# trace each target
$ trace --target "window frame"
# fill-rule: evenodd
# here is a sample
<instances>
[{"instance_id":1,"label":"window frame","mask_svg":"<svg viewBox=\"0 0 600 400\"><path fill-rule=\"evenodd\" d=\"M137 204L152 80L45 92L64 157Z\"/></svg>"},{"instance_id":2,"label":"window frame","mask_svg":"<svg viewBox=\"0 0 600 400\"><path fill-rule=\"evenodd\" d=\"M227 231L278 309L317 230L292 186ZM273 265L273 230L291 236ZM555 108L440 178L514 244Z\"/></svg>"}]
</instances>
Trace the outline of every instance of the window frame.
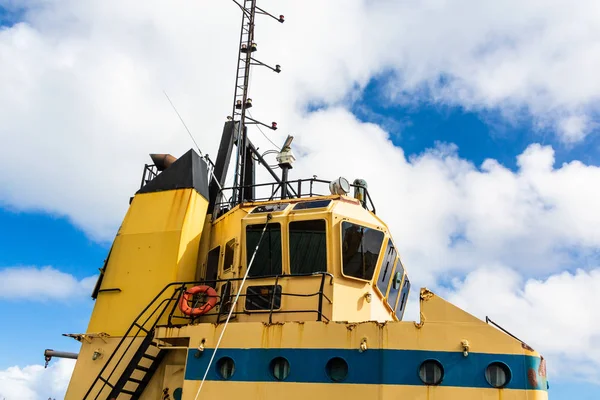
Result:
<instances>
[{"instance_id":1,"label":"window frame","mask_svg":"<svg viewBox=\"0 0 600 400\"><path fill-rule=\"evenodd\" d=\"M395 263L395 270L394 274L398 273L399 272L397 267L399 263L402 267L402 275L399 286L398 291L397 297L394 302L394 304L392 304L388 302L388 298L386 298L386 303L389 307L394 315L396 310L397 305L401 298L401 295L406 277L406 271L402 262L399 256L397 256ZM391 292L391 284L390 287L389 292L390 290ZM390 280L390 284L392 283Z\"/></svg>"},{"instance_id":2,"label":"window frame","mask_svg":"<svg viewBox=\"0 0 600 400\"><path fill-rule=\"evenodd\" d=\"M387 285L385 289L385 293L381 292L378 284L381 273L384 267L383 262L387 254L384 254L382 261L381 259L381 264L377 270L376 268L377 276L377 280L373 282L375 283L374 286L379 294L381 295L382 299L386 300L392 283L392 278L395 274L398 256L398 251L391 237L388 237L385 247L387 253L387 248L390 243L395 251L395 255L393 259L393 262L391 271ZM387 300L383 303L387 304Z\"/></svg>"},{"instance_id":3,"label":"window frame","mask_svg":"<svg viewBox=\"0 0 600 400\"><path fill-rule=\"evenodd\" d=\"M292 208L291 208L290 212L298 212L302 213L303 212L321 212L330 208L334 200L330 198L324 198L326 199L310 200L296 202ZM312 203L325 202L325 201L329 202L326 205L318 207L296 208L301 204L308 204Z\"/></svg>"},{"instance_id":4,"label":"window frame","mask_svg":"<svg viewBox=\"0 0 600 400\"><path fill-rule=\"evenodd\" d=\"M316 221L323 221L325 224L325 251L326 271L316 272L313 274L329 273L329 257L330 253L328 242L329 244L328 236L329 232L328 219L326 218L304 218L302 219L298 219L288 220L285 233L287 237L287 264L284 269L286 275L293 276L297 276L302 274L293 274L291 271L292 261L290 240L291 242L291 235L290 224L295 222ZM283 239L283 233L282 235L282 241Z\"/></svg>"},{"instance_id":5,"label":"window frame","mask_svg":"<svg viewBox=\"0 0 600 400\"><path fill-rule=\"evenodd\" d=\"M258 222L248 221L243 227L243 236L241 240L241 246L243 243L243 251L241 256L245 257L243 259L243 265L244 267L243 274L245 274L248 268L249 261L248 258L248 242L247 227L255 225L279 225L280 239L281 261L281 273L277 274L261 276L254 276L248 275L249 278L257 279L261 279L265 277L280 275L286 275L285 268L285 258L284 245L285 225L279 220L272 221L266 222Z\"/></svg>"},{"instance_id":6,"label":"window frame","mask_svg":"<svg viewBox=\"0 0 600 400\"><path fill-rule=\"evenodd\" d=\"M405 270L403 277L398 297L396 304L393 311L396 316L399 320L402 320L404 314L406 309L406 307L410 293L411 286L410 278L409 280ZM400 315L398 315L397 310L398 310L398 306L402 300L402 295L404 291L407 281L409 286L406 292L406 296L405 298L406 300L404 306L401 311L402 311Z\"/></svg>"},{"instance_id":7,"label":"window frame","mask_svg":"<svg viewBox=\"0 0 600 400\"><path fill-rule=\"evenodd\" d=\"M347 218L343 218L339 223L339 246L340 268L341 276L345 278L354 280L362 282L367 282L372 283L376 273L378 269L377 268L381 260L384 245L388 245L385 239L386 235L385 231L378 228L369 224L364 224L364 221L358 222ZM344 273L343 256L343 223L346 222L366 228L375 230L382 233L384 237L381 243L373 275L369 280L347 275Z\"/></svg>"},{"instance_id":8,"label":"window frame","mask_svg":"<svg viewBox=\"0 0 600 400\"><path fill-rule=\"evenodd\" d=\"M207 252L206 259L206 265L204 273L204 282L207 284L212 283L211 286L215 286L220 277L221 255L221 246L222 245L218 244L212 248ZM211 253L215 254L214 253L217 249L216 255L217 253L216 259L215 276L214 280L210 279L208 275L209 269L209 263L211 259Z\"/></svg>"},{"instance_id":9,"label":"window frame","mask_svg":"<svg viewBox=\"0 0 600 400\"><path fill-rule=\"evenodd\" d=\"M223 247L222 262L222 264L221 269L223 273L227 273L231 272L235 269L234 267L236 259L236 251L237 239L238 238L234 237L227 241L226 241ZM228 268L227 269L225 264L228 245L233 242L232 249L232 263L230 267Z\"/></svg>"}]
</instances>

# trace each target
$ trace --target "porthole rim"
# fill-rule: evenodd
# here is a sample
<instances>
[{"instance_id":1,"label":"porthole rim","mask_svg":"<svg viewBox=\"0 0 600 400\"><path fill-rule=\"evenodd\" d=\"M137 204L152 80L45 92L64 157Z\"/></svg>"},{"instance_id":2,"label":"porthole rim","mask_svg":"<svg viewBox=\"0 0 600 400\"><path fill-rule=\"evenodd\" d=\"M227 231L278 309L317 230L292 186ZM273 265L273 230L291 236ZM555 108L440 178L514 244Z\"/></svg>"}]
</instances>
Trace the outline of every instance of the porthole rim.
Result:
<instances>
[{"instance_id":1,"label":"porthole rim","mask_svg":"<svg viewBox=\"0 0 600 400\"><path fill-rule=\"evenodd\" d=\"M419 365L419 366L417 370L417 374L419 378L422 383L428 386L439 386L443 382L445 375L445 370L443 365L440 360L434 358L430 358L422 361ZM440 367L441 371L441 377L439 381L435 383L428 383L422 380L420 372L422 367L426 362L432 362L436 364Z\"/></svg>"},{"instance_id":2,"label":"porthole rim","mask_svg":"<svg viewBox=\"0 0 600 400\"><path fill-rule=\"evenodd\" d=\"M277 357L273 357L269 363L269 370L272 377L274 379L277 381L284 381L288 378L290 373L291 373L291 365L290 361L286 357L280 356L275 356ZM281 379L279 379L275 376L274 371L274 362L279 359L281 359L286 361L288 365L289 371L285 378Z\"/></svg>"},{"instance_id":3,"label":"porthole rim","mask_svg":"<svg viewBox=\"0 0 600 400\"><path fill-rule=\"evenodd\" d=\"M325 364L325 373L329 380L335 383L342 383L347 380L347 379L349 372L349 364L345 357L338 356L334 356L329 358ZM328 370L328 366L330 362L335 359L341 359L346 365L346 370L347 370L346 374L342 380L334 380L331 376Z\"/></svg>"},{"instance_id":4,"label":"porthole rim","mask_svg":"<svg viewBox=\"0 0 600 400\"><path fill-rule=\"evenodd\" d=\"M512 379L513 376L511 368L505 362L498 360L489 363L484 370L484 378L488 385L493 388L498 389L506 388L510 383ZM487 369L493 365L497 365L501 366L505 368L505 372L507 375L507 379L503 386L493 386L489 381L487 378Z\"/></svg>"},{"instance_id":5,"label":"porthole rim","mask_svg":"<svg viewBox=\"0 0 600 400\"><path fill-rule=\"evenodd\" d=\"M224 356L219 358L215 364L215 368L218 375L222 380L231 380L234 375L235 375L236 369L236 363L233 357L228 356ZM223 376L223 375L220 370L221 362L226 359L228 359L232 361L233 365L233 371L230 377L227 378Z\"/></svg>"}]
</instances>

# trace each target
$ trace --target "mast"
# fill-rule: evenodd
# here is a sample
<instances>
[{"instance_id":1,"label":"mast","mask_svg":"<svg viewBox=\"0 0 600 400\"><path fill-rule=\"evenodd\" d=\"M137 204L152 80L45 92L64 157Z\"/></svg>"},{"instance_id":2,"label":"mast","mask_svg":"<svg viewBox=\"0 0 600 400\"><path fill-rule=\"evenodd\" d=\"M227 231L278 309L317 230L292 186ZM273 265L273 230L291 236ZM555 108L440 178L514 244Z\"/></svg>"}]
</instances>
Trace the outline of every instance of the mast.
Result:
<instances>
[{"instance_id":1,"label":"mast","mask_svg":"<svg viewBox=\"0 0 600 400\"><path fill-rule=\"evenodd\" d=\"M256 65L263 66L277 73L281 72L280 64L272 67L258 60L254 55L258 49L254 34L256 15L264 15L272 18L280 23L284 23L284 15L276 17L257 6L257 0L241 0L241 4L237 0L232 0L242 10L242 15L233 105L231 114L225 124L215 166L215 178L218 182L211 186L209 212L211 212L217 199L218 185L223 188L234 144L236 147L232 197L229 202L232 207L244 201L250 201L254 199L254 193L251 187L254 183L254 157L267 169L277 182L281 181L257 151L247 136L247 125L258 124L272 130L278 129L275 121L268 125L254 119L247 115L247 110L252 107L252 100L249 94L249 84L252 66Z\"/></svg>"}]
</instances>

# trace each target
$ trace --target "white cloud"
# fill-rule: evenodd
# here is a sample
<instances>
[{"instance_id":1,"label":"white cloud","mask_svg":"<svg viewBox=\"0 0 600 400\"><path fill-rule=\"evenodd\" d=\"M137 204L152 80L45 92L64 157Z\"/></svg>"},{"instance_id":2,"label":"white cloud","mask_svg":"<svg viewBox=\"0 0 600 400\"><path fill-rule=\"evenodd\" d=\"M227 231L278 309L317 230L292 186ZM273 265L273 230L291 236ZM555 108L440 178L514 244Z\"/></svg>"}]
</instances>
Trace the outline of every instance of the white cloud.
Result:
<instances>
[{"instance_id":1,"label":"white cloud","mask_svg":"<svg viewBox=\"0 0 600 400\"><path fill-rule=\"evenodd\" d=\"M470 271L490 262L502 263L531 276L586 264L586 254L592 262L598 258L593 252L600 247L600 188L592 182L600 182L600 168L574 162L554 167L554 152L550 146L530 145L518 158L518 169L515 173L493 160L487 160L479 167L457 156L454 146L442 145L410 160L406 159L401 149L392 146L385 133L376 125L360 123L349 113L341 109L331 110L315 113L294 124L301 133L294 143L302 154L295 168L295 175L317 174L322 177L334 177L339 174L352 179L358 177L366 179L380 215L390 226L409 270L419 284L430 282L438 276ZM574 251L584 259L573 259Z\"/></svg>"},{"instance_id":2,"label":"white cloud","mask_svg":"<svg viewBox=\"0 0 600 400\"><path fill-rule=\"evenodd\" d=\"M563 137L566 142L578 142L582 140L591 129L591 122L587 116L574 115L561 119L559 122L558 128Z\"/></svg>"},{"instance_id":3,"label":"white cloud","mask_svg":"<svg viewBox=\"0 0 600 400\"><path fill-rule=\"evenodd\" d=\"M0 66L0 120L6 172L0 176L0 203L25 210L40 209L66 215L96 238L110 239L126 208L128 198L136 189L148 152L183 153L190 145L187 135L161 92L167 90L204 150L214 155L224 118L230 111L239 15L233 2L146 1L143 8L136 1L27 1L10 2L29 9L24 23L0 30L0 57L11 61ZM334 104L357 97L357 91L377 74L395 70L393 93L409 98L457 104L470 108L499 108L506 113L525 110L535 116L539 126L554 126L567 142L578 141L595 126L593 112L600 83L595 77L600 52L596 19L600 18L596 2L589 0L572 4L565 0L523 2L514 0L489 4L471 0L409 2L353 0L333 0L312 5L302 2L263 1L264 8L287 15L285 24L262 18L256 30L261 59L284 66L282 75L258 68L252 78L253 115L260 119L279 121L280 130L270 134L278 143L289 132L299 132L298 121L307 102ZM250 134L261 148L271 147L254 129ZM318 127L328 133L334 126Z\"/></svg>"},{"instance_id":4,"label":"white cloud","mask_svg":"<svg viewBox=\"0 0 600 400\"><path fill-rule=\"evenodd\" d=\"M75 365L75 360L64 359L60 359L51 363L46 370L43 365L31 365L21 368L17 366L11 367L4 370L0 370L0 399L4 400L47 400L48 398L59 399L63 399L73 370Z\"/></svg>"},{"instance_id":5,"label":"white cloud","mask_svg":"<svg viewBox=\"0 0 600 400\"><path fill-rule=\"evenodd\" d=\"M64 300L79 296L90 295L97 278L96 276L89 277L79 280L70 274L62 272L51 267L9 267L11 268L0 268L0 299L16 299L28 301L53 300Z\"/></svg>"},{"instance_id":6,"label":"white cloud","mask_svg":"<svg viewBox=\"0 0 600 400\"><path fill-rule=\"evenodd\" d=\"M600 321L594 317L597 313L597 306L600 302L600 269L593 269L589 271L564 272L550 276L544 279L533 279L525 280L515 271L500 265L494 265L473 271L463 280L454 280L452 291L446 290L447 299L482 319L488 316L494 321L539 351L547 358L551 378L565 380L569 378L587 379L600 383Z\"/></svg>"}]
</instances>

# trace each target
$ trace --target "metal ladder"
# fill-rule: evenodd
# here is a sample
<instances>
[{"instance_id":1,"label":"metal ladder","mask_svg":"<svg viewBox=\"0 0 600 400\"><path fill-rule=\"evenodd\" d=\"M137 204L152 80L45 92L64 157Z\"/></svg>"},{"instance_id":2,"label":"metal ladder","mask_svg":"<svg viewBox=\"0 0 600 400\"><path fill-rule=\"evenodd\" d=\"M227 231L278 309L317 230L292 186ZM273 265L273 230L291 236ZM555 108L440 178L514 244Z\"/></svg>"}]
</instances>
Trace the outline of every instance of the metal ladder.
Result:
<instances>
[{"instance_id":1,"label":"metal ladder","mask_svg":"<svg viewBox=\"0 0 600 400\"><path fill-rule=\"evenodd\" d=\"M155 328L167 310L172 307L173 301L177 302L181 293L185 289L185 284L177 283L166 285L142 311L129 327L83 397L83 400L99 399L110 400L116 400L121 394L128 395L130 399L138 399L141 395L164 357L166 351L159 348L154 337ZM172 295L159 301L166 291L175 285L179 286L174 291ZM120 375L115 373L125 361L127 365ZM135 348L134 343L139 337L143 337L140 344Z\"/></svg>"},{"instance_id":2,"label":"metal ladder","mask_svg":"<svg viewBox=\"0 0 600 400\"><path fill-rule=\"evenodd\" d=\"M154 337L153 332L149 332L132 358L119 379L112 389L109 395L109 399L117 399L121 393L130 395L132 400L138 400L157 369L165 355L166 351L159 348L153 339ZM142 366L143 362L150 363L150 366ZM131 386L137 387L133 391ZM129 385L128 389L124 388ZM138 375L134 378L134 374Z\"/></svg>"}]
</instances>

